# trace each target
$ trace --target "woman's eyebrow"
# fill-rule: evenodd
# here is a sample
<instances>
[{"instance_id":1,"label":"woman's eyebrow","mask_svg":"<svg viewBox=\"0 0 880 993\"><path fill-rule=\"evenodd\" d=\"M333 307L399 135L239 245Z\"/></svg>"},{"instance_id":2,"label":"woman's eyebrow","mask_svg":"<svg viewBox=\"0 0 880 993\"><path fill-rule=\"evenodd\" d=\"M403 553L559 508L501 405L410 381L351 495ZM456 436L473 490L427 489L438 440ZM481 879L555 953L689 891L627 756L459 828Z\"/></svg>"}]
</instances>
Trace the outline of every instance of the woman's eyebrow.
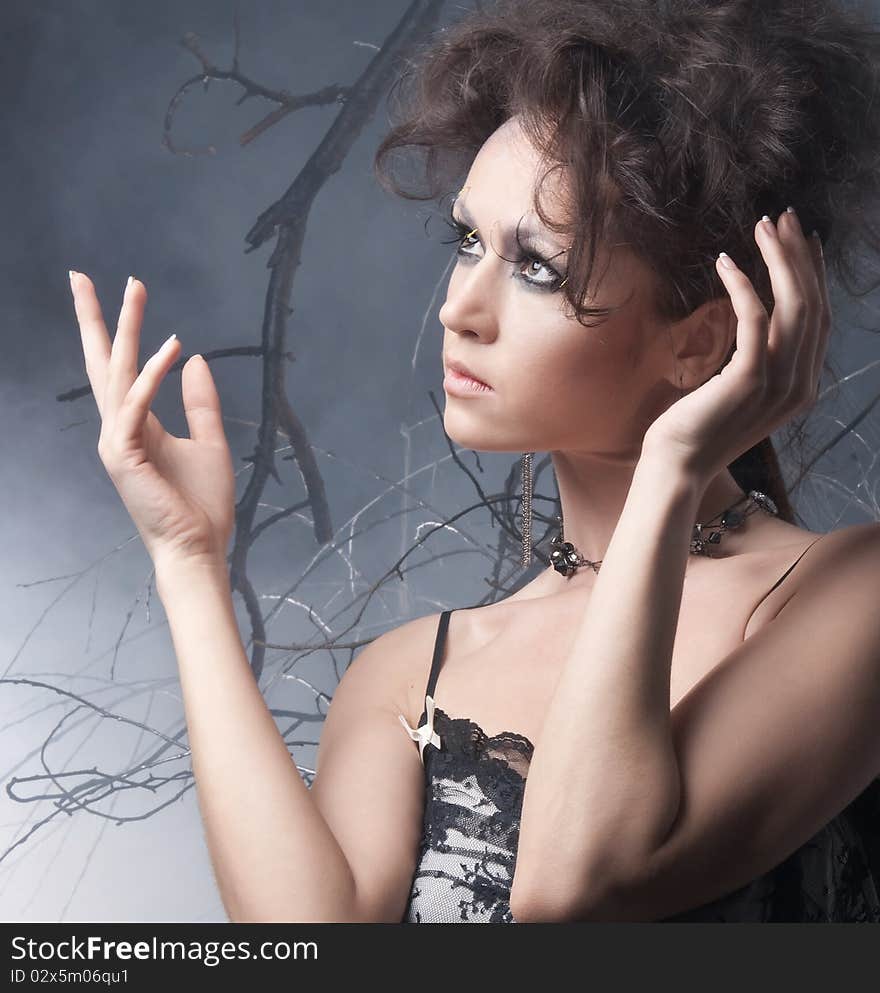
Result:
<instances>
[{"instance_id":1,"label":"woman's eyebrow","mask_svg":"<svg viewBox=\"0 0 880 993\"><path fill-rule=\"evenodd\" d=\"M548 230L542 226L531 222L523 215L518 226L519 239L539 237L549 245L554 246L562 252L567 251L559 245ZM479 226L465 206L456 198L453 202L453 216L456 211L459 215L458 219L472 229L477 229ZM501 229L501 234L505 241L506 246L516 244L517 238L517 228L515 224Z\"/></svg>"}]
</instances>

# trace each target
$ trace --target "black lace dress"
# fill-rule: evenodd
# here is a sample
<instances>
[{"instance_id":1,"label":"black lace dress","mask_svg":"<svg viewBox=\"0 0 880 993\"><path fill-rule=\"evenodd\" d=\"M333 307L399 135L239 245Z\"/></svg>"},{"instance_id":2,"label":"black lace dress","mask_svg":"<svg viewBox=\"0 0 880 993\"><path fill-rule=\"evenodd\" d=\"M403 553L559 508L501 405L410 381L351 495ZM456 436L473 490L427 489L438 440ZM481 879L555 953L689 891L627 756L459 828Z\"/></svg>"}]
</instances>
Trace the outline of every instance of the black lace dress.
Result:
<instances>
[{"instance_id":1,"label":"black lace dress","mask_svg":"<svg viewBox=\"0 0 880 993\"><path fill-rule=\"evenodd\" d=\"M423 829L409 902L402 923L516 923L508 904L514 871L525 779L534 747L526 736L507 731L490 737L470 719L452 717L434 706L433 696L451 610L441 614L423 711L415 730L400 716L410 736L418 742L425 769L425 804ZM879 777L842 812L774 869L715 901L663 919L672 922L880 922L880 781Z\"/></svg>"}]
</instances>

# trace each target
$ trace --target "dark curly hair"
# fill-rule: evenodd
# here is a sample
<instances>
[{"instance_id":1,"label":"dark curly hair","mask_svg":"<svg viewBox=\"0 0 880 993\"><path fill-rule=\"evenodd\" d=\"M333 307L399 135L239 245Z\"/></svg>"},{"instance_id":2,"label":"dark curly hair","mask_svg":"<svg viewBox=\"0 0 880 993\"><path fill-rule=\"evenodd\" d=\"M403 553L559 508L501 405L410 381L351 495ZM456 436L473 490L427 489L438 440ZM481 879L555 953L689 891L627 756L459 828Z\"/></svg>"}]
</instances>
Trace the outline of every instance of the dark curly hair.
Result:
<instances>
[{"instance_id":1,"label":"dark curly hair","mask_svg":"<svg viewBox=\"0 0 880 993\"><path fill-rule=\"evenodd\" d=\"M408 199L429 200L458 187L482 143L505 121L516 114L545 165L533 207L547 227L570 237L565 297L580 323L607 316L612 309L586 306L599 243L623 243L650 265L656 277L655 308L662 319L678 320L709 299L727 296L714 264L723 248L749 277L769 312L774 304L769 275L753 236L756 219L794 205L806 235L818 229L827 265L850 293L865 294L880 285L880 279L861 291L856 287L861 265L880 249L877 227L880 135L877 112L880 34L867 11L820 0L665 0L498 0L438 32L416 51L391 90L394 118L374 157L374 171L383 188ZM768 437L728 467L741 488L767 491L787 521L794 516L772 441ZM559 168L565 170L570 197L561 224L548 215L538 197L545 178ZM404 179L395 152L422 153L414 176Z\"/></svg>"}]
</instances>

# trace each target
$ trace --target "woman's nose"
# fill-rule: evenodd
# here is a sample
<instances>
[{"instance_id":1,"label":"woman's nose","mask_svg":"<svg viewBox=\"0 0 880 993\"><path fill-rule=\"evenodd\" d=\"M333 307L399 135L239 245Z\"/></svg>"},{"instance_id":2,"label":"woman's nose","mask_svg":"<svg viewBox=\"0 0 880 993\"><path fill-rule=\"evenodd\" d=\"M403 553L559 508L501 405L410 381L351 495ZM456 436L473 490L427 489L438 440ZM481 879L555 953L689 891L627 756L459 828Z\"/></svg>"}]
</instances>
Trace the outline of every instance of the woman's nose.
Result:
<instances>
[{"instance_id":1,"label":"woman's nose","mask_svg":"<svg viewBox=\"0 0 880 993\"><path fill-rule=\"evenodd\" d=\"M438 315L442 324L451 331L470 331L485 336L494 333L499 288L498 281L502 275L499 265L500 260L491 252L480 259L456 265L449 282L446 299Z\"/></svg>"}]
</instances>

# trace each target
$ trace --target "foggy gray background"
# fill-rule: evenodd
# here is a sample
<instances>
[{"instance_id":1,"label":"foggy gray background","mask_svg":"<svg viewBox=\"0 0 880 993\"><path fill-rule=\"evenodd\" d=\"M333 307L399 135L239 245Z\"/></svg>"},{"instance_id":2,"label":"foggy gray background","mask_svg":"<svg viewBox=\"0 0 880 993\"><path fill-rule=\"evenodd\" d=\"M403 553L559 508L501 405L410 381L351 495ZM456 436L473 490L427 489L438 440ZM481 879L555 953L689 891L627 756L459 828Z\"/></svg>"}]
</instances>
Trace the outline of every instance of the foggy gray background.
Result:
<instances>
[{"instance_id":1,"label":"foggy gray background","mask_svg":"<svg viewBox=\"0 0 880 993\"><path fill-rule=\"evenodd\" d=\"M144 281L149 296L142 335L141 362L174 330L186 354L228 346L258 345L273 241L246 255L244 234L289 185L335 118L336 105L299 110L241 149L237 137L272 108L258 99L236 106L241 89L222 80L191 90L177 113L172 137L181 145L215 145L216 155L172 156L160 143L170 97L199 64L178 41L191 30L214 65L231 66L234 3L156 0L148 5L77 0L3 5L4 155L0 158L5 232L2 250L3 349L0 382L5 509L2 517L0 751L1 784L0 915L4 921L223 921L191 780L82 796L83 806L53 802L95 769L106 775L129 769L152 753L160 740L149 730L98 717L52 686L167 735L178 733L183 719L177 669L164 612L151 583L151 562L96 452L100 421L91 395L64 404L55 397L87 382L66 270L83 270L95 281L111 334L129 273ZM425 531L479 498L452 461L428 389L443 407L440 309L452 250L422 228L429 206L406 203L382 192L371 176L372 152L387 126L384 100L339 172L326 183L309 218L287 341L297 360L286 369L289 398L306 428L324 478L336 539L357 535L333 553L317 547L308 515L293 513L256 541L248 560L273 643L321 641L350 623L360 598ZM355 81L408 7L406 0L317 3L257 1L241 5L240 71L262 84L296 93ZM387 581L345 641L372 636L412 617L486 598L498 534L484 509L435 534L407 562L406 581ZM806 526L826 530L880 517L877 512L877 410L798 495ZM350 655L344 651L305 654L269 649L261 685L271 705L313 716L286 736L301 770L311 771L324 703ZM844 399L815 423L830 435L880 387L876 339L856 326L878 324L875 299L835 305L839 331L831 355L841 375L854 374ZM242 494L259 417L260 358L234 357L212 362ZM517 455L458 451L487 493L499 493ZM278 455L282 487L270 479L257 521L305 496L299 471ZM164 381L154 409L169 432L185 435L178 370ZM186 757L151 770L167 776L189 768ZM248 650L248 622L237 593L236 606ZM39 749L61 721L45 756Z\"/></svg>"}]
</instances>

